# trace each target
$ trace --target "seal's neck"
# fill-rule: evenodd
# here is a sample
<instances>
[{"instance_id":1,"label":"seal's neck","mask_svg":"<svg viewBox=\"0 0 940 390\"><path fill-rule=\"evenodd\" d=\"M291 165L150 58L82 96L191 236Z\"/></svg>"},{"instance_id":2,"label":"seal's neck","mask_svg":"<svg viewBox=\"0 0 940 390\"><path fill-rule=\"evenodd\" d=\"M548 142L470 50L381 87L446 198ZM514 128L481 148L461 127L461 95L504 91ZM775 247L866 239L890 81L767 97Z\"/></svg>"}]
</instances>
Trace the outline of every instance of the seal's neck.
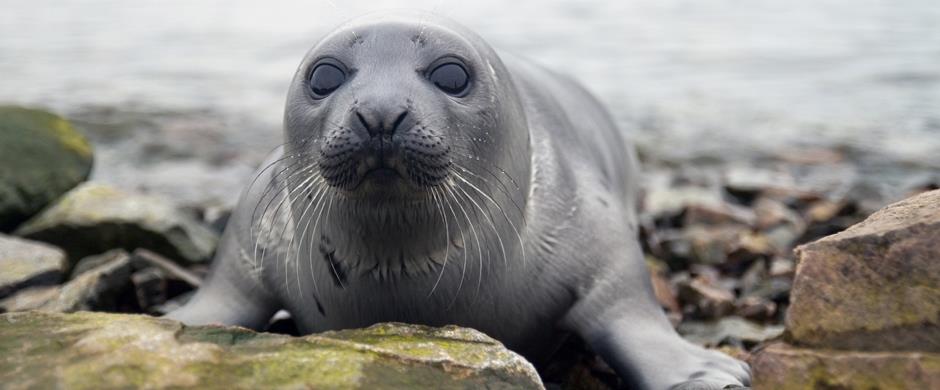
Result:
<instances>
[{"instance_id":1,"label":"seal's neck","mask_svg":"<svg viewBox=\"0 0 940 390\"><path fill-rule=\"evenodd\" d=\"M434 198L429 195L428 199L404 203L375 203L352 199L339 200L322 231L320 239L321 255L333 262L332 266L341 266L348 274L386 278L405 275L410 276L431 273L443 262L443 254L448 243L446 223Z\"/></svg>"}]
</instances>

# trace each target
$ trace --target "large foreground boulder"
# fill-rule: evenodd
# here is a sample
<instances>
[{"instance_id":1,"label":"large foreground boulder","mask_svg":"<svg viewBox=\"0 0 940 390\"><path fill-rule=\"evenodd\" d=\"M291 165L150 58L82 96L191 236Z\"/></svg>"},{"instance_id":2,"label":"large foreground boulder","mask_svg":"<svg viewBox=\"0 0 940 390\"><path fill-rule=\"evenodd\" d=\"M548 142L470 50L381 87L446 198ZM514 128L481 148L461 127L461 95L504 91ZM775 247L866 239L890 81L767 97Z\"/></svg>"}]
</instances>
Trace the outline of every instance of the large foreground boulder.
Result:
<instances>
[{"instance_id":1,"label":"large foreground boulder","mask_svg":"<svg viewBox=\"0 0 940 390\"><path fill-rule=\"evenodd\" d=\"M931 191L891 205L873 214L866 220L844 231L803 246L796 250L799 257L786 323L786 343L774 343L758 350L750 357L756 388L791 389L850 389L935 389L940 388L940 191Z\"/></svg>"},{"instance_id":2,"label":"large foreground boulder","mask_svg":"<svg viewBox=\"0 0 940 390\"><path fill-rule=\"evenodd\" d=\"M799 261L794 281L786 324L791 342L805 346L868 350L912 350L940 352L940 190L935 190L891 205L873 214L866 220L844 231L798 248Z\"/></svg>"},{"instance_id":3,"label":"large foreground boulder","mask_svg":"<svg viewBox=\"0 0 940 390\"><path fill-rule=\"evenodd\" d=\"M348 330L301 337L259 333L236 327L188 327L174 321L144 316L95 313L56 314L41 312L0 314L0 382L7 388L59 388L82 389L118 388L504 388L542 388L541 382L532 365L494 340L474 330L455 327L434 328L401 324L381 324L359 330Z\"/></svg>"},{"instance_id":4,"label":"large foreground boulder","mask_svg":"<svg viewBox=\"0 0 940 390\"><path fill-rule=\"evenodd\" d=\"M66 251L73 262L90 255L101 253L114 248L121 248L131 251L138 248L145 248L184 263L201 263L210 259L218 239L217 234L201 224L197 220L163 199L134 193L123 192L103 184L85 183L70 191L59 201L17 229L15 234L31 239L52 243Z\"/></svg>"},{"instance_id":5,"label":"large foreground boulder","mask_svg":"<svg viewBox=\"0 0 940 390\"><path fill-rule=\"evenodd\" d=\"M88 141L63 118L45 111L18 107L0 106L0 231L9 231L53 201L61 195L86 179L91 171L93 158L92 149Z\"/></svg>"}]
</instances>

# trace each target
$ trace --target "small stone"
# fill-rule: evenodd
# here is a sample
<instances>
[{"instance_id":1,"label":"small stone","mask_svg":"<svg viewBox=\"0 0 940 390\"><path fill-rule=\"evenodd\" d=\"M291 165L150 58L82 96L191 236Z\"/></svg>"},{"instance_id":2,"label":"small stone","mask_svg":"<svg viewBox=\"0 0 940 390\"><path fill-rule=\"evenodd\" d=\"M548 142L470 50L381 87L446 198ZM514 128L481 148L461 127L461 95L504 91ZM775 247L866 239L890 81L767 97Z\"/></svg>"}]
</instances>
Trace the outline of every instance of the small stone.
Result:
<instances>
[{"instance_id":1,"label":"small stone","mask_svg":"<svg viewBox=\"0 0 940 390\"><path fill-rule=\"evenodd\" d=\"M95 269L114 260L128 257L129 255L124 249L114 249L103 253L86 257L79 260L73 268L69 279L71 280L76 278L82 274Z\"/></svg>"},{"instance_id":2,"label":"small stone","mask_svg":"<svg viewBox=\"0 0 940 390\"><path fill-rule=\"evenodd\" d=\"M124 192L102 184L86 183L72 190L52 206L20 227L15 234L32 239L52 243L64 249L73 261L88 256L116 248L122 248L129 251L139 248L146 248L175 260L187 263L209 262L218 239L217 235L187 214L182 212L170 203L159 198Z\"/></svg>"},{"instance_id":3,"label":"small stone","mask_svg":"<svg viewBox=\"0 0 940 390\"><path fill-rule=\"evenodd\" d=\"M756 228L762 230L766 230L782 224L798 225L802 223L802 219L799 214L792 210L779 200L767 197L760 197L755 202L753 206L756 220Z\"/></svg>"},{"instance_id":4,"label":"small stone","mask_svg":"<svg viewBox=\"0 0 940 390\"><path fill-rule=\"evenodd\" d=\"M165 303L167 299L167 285L165 276L159 269L151 267L135 272L131 276L131 281L134 287L139 307L149 312L152 307Z\"/></svg>"},{"instance_id":5,"label":"small stone","mask_svg":"<svg viewBox=\"0 0 940 390\"><path fill-rule=\"evenodd\" d=\"M797 248L798 262L786 323L791 342L802 346L879 351L893 350L898 351L910 350L940 352L940 287L940 264L937 260L940 252L940 190L925 193L886 207L845 231Z\"/></svg>"},{"instance_id":6,"label":"small stone","mask_svg":"<svg viewBox=\"0 0 940 390\"><path fill-rule=\"evenodd\" d=\"M935 389L940 388L940 355L931 353L917 352L876 352L803 349L776 342L759 349L748 359L753 375L752 384L755 389Z\"/></svg>"},{"instance_id":7,"label":"small stone","mask_svg":"<svg viewBox=\"0 0 940 390\"><path fill-rule=\"evenodd\" d=\"M690 204L685 207L682 216L684 226L697 225L722 225L737 224L749 226L754 224L756 220L755 214L749 209L727 203L722 203L718 204Z\"/></svg>"},{"instance_id":8,"label":"small stone","mask_svg":"<svg viewBox=\"0 0 940 390\"><path fill-rule=\"evenodd\" d=\"M4 298L21 289L31 287L56 284L60 281L67 265L65 254L60 249L41 243L0 234L0 298Z\"/></svg>"},{"instance_id":9,"label":"small stone","mask_svg":"<svg viewBox=\"0 0 940 390\"><path fill-rule=\"evenodd\" d=\"M738 300L735 304L735 315L754 321L761 322L765 322L774 318L777 312L777 304L765 298L756 296L749 296Z\"/></svg>"},{"instance_id":10,"label":"small stone","mask_svg":"<svg viewBox=\"0 0 940 390\"><path fill-rule=\"evenodd\" d=\"M129 283L131 269L130 258L126 257L117 258L84 273L62 286L57 296L40 306L40 310L59 312L69 312L89 310L113 310L116 306L120 293Z\"/></svg>"},{"instance_id":11,"label":"small stone","mask_svg":"<svg viewBox=\"0 0 940 390\"><path fill-rule=\"evenodd\" d=\"M697 317L704 318L718 318L726 315L730 313L734 310L734 295L732 292L722 288L702 277L697 277L679 284L679 299L685 305L691 305L694 309L694 313Z\"/></svg>"},{"instance_id":12,"label":"small stone","mask_svg":"<svg viewBox=\"0 0 940 390\"><path fill-rule=\"evenodd\" d=\"M752 202L762 193L771 190L790 190L795 188L795 182L793 176L785 172L774 170L743 166L731 166L725 171L724 178L724 186L726 191L746 203Z\"/></svg>"},{"instance_id":13,"label":"small stone","mask_svg":"<svg viewBox=\"0 0 940 390\"><path fill-rule=\"evenodd\" d=\"M647 258L647 265L650 270L651 280L655 296L660 305L668 312L675 313L680 313L681 319L681 310L676 295L668 278L668 268L664 262L654 258Z\"/></svg>"},{"instance_id":14,"label":"small stone","mask_svg":"<svg viewBox=\"0 0 940 390\"><path fill-rule=\"evenodd\" d=\"M778 258L780 257L772 259L769 271L769 276L774 277L793 277L795 267L794 260L787 258Z\"/></svg>"},{"instance_id":15,"label":"small stone","mask_svg":"<svg viewBox=\"0 0 940 390\"><path fill-rule=\"evenodd\" d=\"M188 269L181 267L170 260L151 251L144 249L139 249L133 252L132 263L138 268L154 267L160 270L168 278L178 280L186 283L192 287L199 287L202 280L200 276Z\"/></svg>"},{"instance_id":16,"label":"small stone","mask_svg":"<svg viewBox=\"0 0 940 390\"><path fill-rule=\"evenodd\" d=\"M688 241L691 247L692 262L702 264L719 265L727 262L727 256L740 235L747 229L745 227L737 226L729 226L710 227L694 226L685 229L683 234L684 238Z\"/></svg>"},{"instance_id":17,"label":"small stone","mask_svg":"<svg viewBox=\"0 0 940 390\"><path fill-rule=\"evenodd\" d=\"M815 223L825 222L834 218L844 212L849 207L848 203L840 201L821 200L814 203L807 209L806 214L808 220Z\"/></svg>"},{"instance_id":18,"label":"small stone","mask_svg":"<svg viewBox=\"0 0 940 390\"><path fill-rule=\"evenodd\" d=\"M694 343L707 347L714 347L729 345L746 349L750 349L762 342L780 336L784 330L784 326L764 326L751 322L739 317L732 316L723 318L717 321L704 322L698 321L689 321L681 323L677 330L684 338Z\"/></svg>"},{"instance_id":19,"label":"small stone","mask_svg":"<svg viewBox=\"0 0 940 390\"><path fill-rule=\"evenodd\" d=\"M1 300L0 301L0 313L7 312L25 311L38 309L48 302L55 299L60 294L61 286L42 286L24 289L19 291L13 295Z\"/></svg>"},{"instance_id":20,"label":"small stone","mask_svg":"<svg viewBox=\"0 0 940 390\"><path fill-rule=\"evenodd\" d=\"M677 186L675 187L659 187L648 190L644 196L643 209L643 214L655 220L677 216L688 206L692 205L696 205L705 207L710 206L720 207L724 203L719 192L713 189L699 187L697 186Z\"/></svg>"}]
</instances>

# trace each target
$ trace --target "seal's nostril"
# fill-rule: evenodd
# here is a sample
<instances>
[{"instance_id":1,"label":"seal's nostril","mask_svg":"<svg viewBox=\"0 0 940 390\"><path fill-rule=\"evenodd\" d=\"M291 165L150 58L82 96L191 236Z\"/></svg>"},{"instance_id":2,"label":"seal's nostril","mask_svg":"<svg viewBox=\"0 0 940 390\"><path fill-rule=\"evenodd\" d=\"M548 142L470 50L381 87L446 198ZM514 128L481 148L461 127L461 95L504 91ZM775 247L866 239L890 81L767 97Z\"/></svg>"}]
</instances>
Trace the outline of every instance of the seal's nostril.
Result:
<instances>
[{"instance_id":1,"label":"seal's nostril","mask_svg":"<svg viewBox=\"0 0 940 390\"><path fill-rule=\"evenodd\" d=\"M408 114L407 110L399 114L399 115L396 119L391 127L390 132L390 134L394 134L398 129L398 128L404 120Z\"/></svg>"},{"instance_id":2,"label":"seal's nostril","mask_svg":"<svg viewBox=\"0 0 940 390\"><path fill-rule=\"evenodd\" d=\"M364 118L360 112L356 112L355 114L360 122L366 130L371 136L375 136L375 130L374 126L370 125L366 119Z\"/></svg>"}]
</instances>

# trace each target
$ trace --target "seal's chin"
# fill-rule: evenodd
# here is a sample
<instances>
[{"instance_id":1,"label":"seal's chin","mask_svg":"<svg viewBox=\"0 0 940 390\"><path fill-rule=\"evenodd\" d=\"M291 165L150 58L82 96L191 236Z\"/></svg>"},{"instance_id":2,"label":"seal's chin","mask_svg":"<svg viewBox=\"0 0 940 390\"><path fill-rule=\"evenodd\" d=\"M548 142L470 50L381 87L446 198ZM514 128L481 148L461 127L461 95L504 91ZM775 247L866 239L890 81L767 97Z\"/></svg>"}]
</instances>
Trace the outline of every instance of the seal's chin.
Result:
<instances>
[{"instance_id":1,"label":"seal's chin","mask_svg":"<svg viewBox=\"0 0 940 390\"><path fill-rule=\"evenodd\" d=\"M428 188L417 183L410 177L407 168L399 165L392 165L382 164L377 165L361 167L357 173L357 179L354 184L343 189L346 196L354 198L380 200L404 200L423 197Z\"/></svg>"}]
</instances>

